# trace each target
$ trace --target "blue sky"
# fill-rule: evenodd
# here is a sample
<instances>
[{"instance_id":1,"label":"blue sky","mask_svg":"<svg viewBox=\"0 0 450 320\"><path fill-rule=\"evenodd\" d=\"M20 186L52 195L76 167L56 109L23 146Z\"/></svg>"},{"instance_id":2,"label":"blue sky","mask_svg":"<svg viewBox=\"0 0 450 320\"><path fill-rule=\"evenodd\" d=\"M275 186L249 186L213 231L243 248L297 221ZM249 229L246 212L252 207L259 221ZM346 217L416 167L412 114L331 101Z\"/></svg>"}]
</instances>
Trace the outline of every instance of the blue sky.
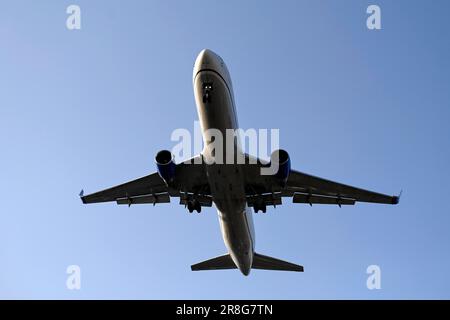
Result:
<instances>
[{"instance_id":1,"label":"blue sky","mask_svg":"<svg viewBox=\"0 0 450 320\"><path fill-rule=\"evenodd\" d=\"M9 1L0 9L0 182L1 205L0 214L0 298L28 298L89 299L93 298L162 299L232 298L237 299L450 298L450 226L449 122L450 52L448 14L450 7L448 1L193 1ZM304 274L253 270L248 278L236 271L190 272L190 264L225 253L215 209L204 210L201 215L191 215L174 201L171 205L119 207L115 203L83 206L77 195L82 187L89 193L155 171L153 158L158 150L174 147L169 137L174 128L191 128L197 118L192 89L192 68L196 56L204 47L218 52L230 68L241 128L280 128L281 146L289 151L294 169L389 194L404 192L399 206L360 204L347 208L295 205L286 200L283 206L255 218L257 252L305 265ZM370 3L381 6L382 31L369 31L366 27L366 8ZM81 6L82 30L66 30L66 7L72 3ZM66 267L75 264L81 266L81 291L66 289ZM366 289L366 267L373 264L380 265L382 290Z\"/></svg>"}]
</instances>

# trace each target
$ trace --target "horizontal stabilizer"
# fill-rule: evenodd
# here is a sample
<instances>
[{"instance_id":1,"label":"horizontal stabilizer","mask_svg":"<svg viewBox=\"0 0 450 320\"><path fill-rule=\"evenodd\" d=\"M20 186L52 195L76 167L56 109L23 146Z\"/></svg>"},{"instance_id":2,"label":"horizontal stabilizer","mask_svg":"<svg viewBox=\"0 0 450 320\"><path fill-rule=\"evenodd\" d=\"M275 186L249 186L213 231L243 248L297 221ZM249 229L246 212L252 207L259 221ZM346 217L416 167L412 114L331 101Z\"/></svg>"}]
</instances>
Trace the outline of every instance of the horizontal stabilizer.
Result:
<instances>
[{"instance_id":1,"label":"horizontal stabilizer","mask_svg":"<svg viewBox=\"0 0 450 320\"><path fill-rule=\"evenodd\" d=\"M229 254L228 254L210 259L196 264L191 266L191 270L193 271L210 270L231 269L235 269L237 268Z\"/></svg>"},{"instance_id":2,"label":"horizontal stabilizer","mask_svg":"<svg viewBox=\"0 0 450 320\"><path fill-rule=\"evenodd\" d=\"M298 265L288 262L270 257L266 256L256 253L254 253L252 269L277 270L284 271L290 271L303 272L303 266ZM196 264L191 266L191 271L213 270L236 269L237 268L229 254L219 256Z\"/></svg>"},{"instance_id":3,"label":"horizontal stabilizer","mask_svg":"<svg viewBox=\"0 0 450 320\"><path fill-rule=\"evenodd\" d=\"M303 266L298 265L285 261L255 253L253 259L252 269L276 270L283 271L290 271L303 272L304 270Z\"/></svg>"}]
</instances>

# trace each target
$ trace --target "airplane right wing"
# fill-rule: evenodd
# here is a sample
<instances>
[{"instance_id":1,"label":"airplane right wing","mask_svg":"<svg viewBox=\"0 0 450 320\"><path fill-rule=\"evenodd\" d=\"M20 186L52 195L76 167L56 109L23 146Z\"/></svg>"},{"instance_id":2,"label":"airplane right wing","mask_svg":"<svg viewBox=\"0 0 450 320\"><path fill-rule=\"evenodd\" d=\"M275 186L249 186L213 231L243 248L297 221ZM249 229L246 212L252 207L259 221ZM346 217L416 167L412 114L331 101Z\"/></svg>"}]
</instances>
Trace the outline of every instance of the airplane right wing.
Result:
<instances>
[{"instance_id":1,"label":"airplane right wing","mask_svg":"<svg viewBox=\"0 0 450 320\"><path fill-rule=\"evenodd\" d=\"M93 203L116 201L119 204L139 204L150 203L154 204L159 203L166 203L170 202L170 197L179 197L181 205L186 205L193 199L202 206L212 206L212 199L210 193L209 186L203 164L197 164L195 157L190 160L176 165L174 181L168 185L160 175L156 172L146 176L100 191L87 195L82 191L80 195L82 202L86 204Z\"/></svg>"},{"instance_id":2,"label":"airplane right wing","mask_svg":"<svg viewBox=\"0 0 450 320\"><path fill-rule=\"evenodd\" d=\"M163 179L156 172L151 174L125 183L103 190L85 196L83 192L80 194L83 204L114 201L121 202L125 199L129 201L135 198L138 199L145 197L151 196L156 198L156 195L164 194L168 194L169 190Z\"/></svg>"}]
</instances>

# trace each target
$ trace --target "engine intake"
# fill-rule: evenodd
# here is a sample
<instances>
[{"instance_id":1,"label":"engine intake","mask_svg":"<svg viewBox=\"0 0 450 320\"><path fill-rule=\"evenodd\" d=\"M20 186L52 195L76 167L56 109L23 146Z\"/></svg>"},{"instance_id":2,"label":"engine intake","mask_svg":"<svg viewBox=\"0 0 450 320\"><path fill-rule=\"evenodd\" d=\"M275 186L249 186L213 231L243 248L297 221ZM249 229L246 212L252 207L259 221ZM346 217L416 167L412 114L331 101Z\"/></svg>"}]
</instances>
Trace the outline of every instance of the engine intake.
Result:
<instances>
[{"instance_id":1,"label":"engine intake","mask_svg":"<svg viewBox=\"0 0 450 320\"><path fill-rule=\"evenodd\" d=\"M174 180L175 176L175 171L176 165L174 161L173 160L174 158L171 152L167 150L162 150L157 153L155 159L156 164L158 172L158 173L163 180L168 184L169 184Z\"/></svg>"},{"instance_id":2,"label":"engine intake","mask_svg":"<svg viewBox=\"0 0 450 320\"><path fill-rule=\"evenodd\" d=\"M278 149L280 150L275 150L271 155L271 166L272 164L277 162L278 164L278 170L275 174L275 175L280 182L280 184L284 187L288 179L291 167L290 162L290 158L288 152L282 149Z\"/></svg>"}]
</instances>

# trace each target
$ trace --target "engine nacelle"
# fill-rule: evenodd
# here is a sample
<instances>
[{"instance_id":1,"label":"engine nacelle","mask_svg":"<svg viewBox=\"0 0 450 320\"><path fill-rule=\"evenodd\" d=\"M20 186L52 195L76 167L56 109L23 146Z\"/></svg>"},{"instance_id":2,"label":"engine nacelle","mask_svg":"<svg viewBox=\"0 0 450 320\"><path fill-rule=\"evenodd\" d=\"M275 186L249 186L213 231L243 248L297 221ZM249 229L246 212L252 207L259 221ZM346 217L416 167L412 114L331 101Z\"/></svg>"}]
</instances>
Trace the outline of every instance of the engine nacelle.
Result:
<instances>
[{"instance_id":1,"label":"engine nacelle","mask_svg":"<svg viewBox=\"0 0 450 320\"><path fill-rule=\"evenodd\" d=\"M162 150L157 153L155 159L156 164L158 172L158 173L163 180L168 184L169 184L174 180L175 176L175 171L176 165L172 158L174 158L171 152L167 150Z\"/></svg>"},{"instance_id":2,"label":"engine nacelle","mask_svg":"<svg viewBox=\"0 0 450 320\"><path fill-rule=\"evenodd\" d=\"M284 187L288 179L291 167L290 160L290 158L288 152L282 149L278 149L280 150L275 150L271 155L271 166L273 166L277 161L278 165L278 170L275 174L275 175L280 182L280 184Z\"/></svg>"}]
</instances>

